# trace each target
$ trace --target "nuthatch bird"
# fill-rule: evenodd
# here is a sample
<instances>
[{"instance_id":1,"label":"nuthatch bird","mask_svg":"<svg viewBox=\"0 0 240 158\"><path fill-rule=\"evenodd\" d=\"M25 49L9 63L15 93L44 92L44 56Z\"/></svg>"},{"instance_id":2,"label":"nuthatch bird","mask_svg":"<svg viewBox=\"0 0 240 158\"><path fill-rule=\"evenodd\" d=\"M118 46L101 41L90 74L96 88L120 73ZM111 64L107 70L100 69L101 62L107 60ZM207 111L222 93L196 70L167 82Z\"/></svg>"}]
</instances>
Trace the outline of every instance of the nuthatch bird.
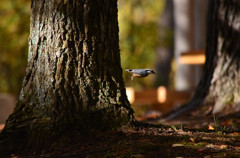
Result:
<instances>
[{"instance_id":1,"label":"nuthatch bird","mask_svg":"<svg viewBox=\"0 0 240 158\"><path fill-rule=\"evenodd\" d=\"M125 71L132 73L132 75L131 79L133 80L133 77L145 77L149 75L150 74L155 74L155 72L151 69L126 69Z\"/></svg>"}]
</instances>

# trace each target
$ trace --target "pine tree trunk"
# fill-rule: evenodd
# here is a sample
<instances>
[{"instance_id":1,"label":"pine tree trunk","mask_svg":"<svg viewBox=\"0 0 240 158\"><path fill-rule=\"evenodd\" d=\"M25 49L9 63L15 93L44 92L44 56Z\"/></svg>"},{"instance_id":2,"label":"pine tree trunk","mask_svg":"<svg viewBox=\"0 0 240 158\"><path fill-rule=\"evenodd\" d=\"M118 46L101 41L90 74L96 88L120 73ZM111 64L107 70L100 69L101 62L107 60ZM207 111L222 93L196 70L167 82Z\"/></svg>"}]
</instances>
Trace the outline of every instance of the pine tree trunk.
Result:
<instances>
[{"instance_id":1,"label":"pine tree trunk","mask_svg":"<svg viewBox=\"0 0 240 158\"><path fill-rule=\"evenodd\" d=\"M31 9L31 18L29 44L29 49L27 73L24 80L20 97L14 112L8 119L0 138L5 138L14 137L11 139L24 138L23 143L33 144L37 146L67 128L77 128L82 131L109 129L115 128L130 123L134 120L133 113L125 92L120 61L117 13L117 1L113 0L96 1L90 0L32 0ZM8 140L9 144L14 143Z\"/></svg>"},{"instance_id":2,"label":"pine tree trunk","mask_svg":"<svg viewBox=\"0 0 240 158\"><path fill-rule=\"evenodd\" d=\"M214 106L213 113L224 113L224 111L228 113L235 112L240 110L240 86L239 88L240 82L240 48L240 2L237 0L227 0L220 2L215 2L219 4L217 15L218 13L218 18L217 25L218 35L217 39L218 41L218 45L216 55L216 65L211 82L210 91L209 95L215 102Z\"/></svg>"},{"instance_id":3,"label":"pine tree trunk","mask_svg":"<svg viewBox=\"0 0 240 158\"><path fill-rule=\"evenodd\" d=\"M240 1L236 0L213 0L209 1L208 22L207 42L206 55L206 61L204 69L204 73L202 78L197 88L193 97L190 102L183 106L177 111L172 114L168 117L170 119L192 110L202 105L208 105L213 104L213 109L212 113L217 114L217 113L226 114L239 111L240 109L240 86L239 88L240 82L240 42Z\"/></svg>"}]
</instances>

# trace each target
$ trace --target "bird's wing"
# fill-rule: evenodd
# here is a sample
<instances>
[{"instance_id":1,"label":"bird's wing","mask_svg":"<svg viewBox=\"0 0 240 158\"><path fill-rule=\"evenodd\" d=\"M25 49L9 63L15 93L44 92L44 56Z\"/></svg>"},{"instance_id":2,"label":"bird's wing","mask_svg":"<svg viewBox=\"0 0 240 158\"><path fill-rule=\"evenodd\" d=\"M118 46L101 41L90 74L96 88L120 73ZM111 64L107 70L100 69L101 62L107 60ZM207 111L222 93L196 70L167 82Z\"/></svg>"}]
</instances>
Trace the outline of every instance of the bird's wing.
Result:
<instances>
[{"instance_id":1,"label":"bird's wing","mask_svg":"<svg viewBox=\"0 0 240 158\"><path fill-rule=\"evenodd\" d=\"M135 69L134 72L135 73L142 77L144 77L148 75L145 70L144 72L143 70L145 69Z\"/></svg>"}]
</instances>

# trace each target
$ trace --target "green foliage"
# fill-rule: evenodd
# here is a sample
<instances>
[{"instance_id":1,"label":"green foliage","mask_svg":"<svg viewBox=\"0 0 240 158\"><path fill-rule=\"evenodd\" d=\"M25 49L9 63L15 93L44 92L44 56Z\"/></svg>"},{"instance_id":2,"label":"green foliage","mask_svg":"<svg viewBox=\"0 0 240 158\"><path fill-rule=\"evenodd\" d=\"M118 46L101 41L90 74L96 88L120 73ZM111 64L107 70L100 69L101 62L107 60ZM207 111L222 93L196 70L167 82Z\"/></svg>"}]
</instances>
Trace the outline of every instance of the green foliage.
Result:
<instances>
[{"instance_id":1,"label":"green foliage","mask_svg":"<svg viewBox=\"0 0 240 158\"><path fill-rule=\"evenodd\" d=\"M159 27L158 24L159 18L163 9L165 0L149 0L145 1L135 0L119 0L119 14L120 40L121 60L123 69L132 68L154 68L156 53L155 53L157 45L161 44L158 31ZM21 88L23 78L25 74L25 70L27 63L28 38L29 34L30 16L30 0L11 0L7 1L0 1L0 16L1 20L0 27L0 79L0 92L6 92L18 94ZM138 79L134 80L134 85L140 87L147 87L152 86L154 77L153 75L145 79ZM130 79L130 74L124 71L124 77L127 86L133 86Z\"/></svg>"},{"instance_id":2,"label":"green foliage","mask_svg":"<svg viewBox=\"0 0 240 158\"><path fill-rule=\"evenodd\" d=\"M154 68L156 60L156 47L160 44L159 35L159 31L158 33L159 28L158 21L159 23L159 18L163 10L165 0L130 0L132 1L126 0L119 0L119 24L120 34L119 32L120 40L120 46L122 67L123 69L140 68ZM134 85L141 87L148 87L153 85L154 76L151 76L145 79L138 79L134 80ZM124 79L126 83L126 86L133 86L131 82L130 75L126 72L124 72Z\"/></svg>"},{"instance_id":3,"label":"green foliage","mask_svg":"<svg viewBox=\"0 0 240 158\"><path fill-rule=\"evenodd\" d=\"M7 92L17 94L19 93L21 86L22 80L25 74L25 70L27 62L28 38L29 34L30 16L30 0L10 0L8 1L0 1L0 17L1 21L0 26L0 81L0 92Z\"/></svg>"}]
</instances>

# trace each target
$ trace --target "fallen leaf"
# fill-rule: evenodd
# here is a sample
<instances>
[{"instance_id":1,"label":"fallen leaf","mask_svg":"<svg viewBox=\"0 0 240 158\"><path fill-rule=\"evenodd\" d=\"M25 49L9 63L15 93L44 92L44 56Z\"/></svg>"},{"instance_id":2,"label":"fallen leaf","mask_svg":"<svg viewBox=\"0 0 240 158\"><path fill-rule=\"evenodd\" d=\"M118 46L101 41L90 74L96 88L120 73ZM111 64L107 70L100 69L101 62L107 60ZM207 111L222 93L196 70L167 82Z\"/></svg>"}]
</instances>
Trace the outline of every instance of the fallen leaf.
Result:
<instances>
[{"instance_id":1,"label":"fallen leaf","mask_svg":"<svg viewBox=\"0 0 240 158\"><path fill-rule=\"evenodd\" d=\"M207 137L202 137L203 140L211 140L213 138Z\"/></svg>"},{"instance_id":2,"label":"fallen leaf","mask_svg":"<svg viewBox=\"0 0 240 158\"><path fill-rule=\"evenodd\" d=\"M190 141L195 142L194 138L189 138Z\"/></svg>"},{"instance_id":3,"label":"fallen leaf","mask_svg":"<svg viewBox=\"0 0 240 158\"><path fill-rule=\"evenodd\" d=\"M182 147L186 145L183 144L172 144L172 147Z\"/></svg>"},{"instance_id":4,"label":"fallen leaf","mask_svg":"<svg viewBox=\"0 0 240 158\"><path fill-rule=\"evenodd\" d=\"M240 150L240 146L235 146L234 149L236 150Z\"/></svg>"},{"instance_id":5,"label":"fallen leaf","mask_svg":"<svg viewBox=\"0 0 240 158\"><path fill-rule=\"evenodd\" d=\"M183 130L181 130L175 131L179 134L184 135L189 135L189 132L181 131Z\"/></svg>"},{"instance_id":6,"label":"fallen leaf","mask_svg":"<svg viewBox=\"0 0 240 158\"><path fill-rule=\"evenodd\" d=\"M227 145L222 145L221 144L220 149L226 149L227 147Z\"/></svg>"},{"instance_id":7,"label":"fallen leaf","mask_svg":"<svg viewBox=\"0 0 240 158\"><path fill-rule=\"evenodd\" d=\"M215 130L215 128L211 125L209 125L208 128L208 130Z\"/></svg>"},{"instance_id":8,"label":"fallen leaf","mask_svg":"<svg viewBox=\"0 0 240 158\"><path fill-rule=\"evenodd\" d=\"M224 125L228 126L232 124L232 120L227 120L223 122L223 126Z\"/></svg>"},{"instance_id":9,"label":"fallen leaf","mask_svg":"<svg viewBox=\"0 0 240 158\"><path fill-rule=\"evenodd\" d=\"M205 146L208 148L215 148L213 144L209 144Z\"/></svg>"}]
</instances>

